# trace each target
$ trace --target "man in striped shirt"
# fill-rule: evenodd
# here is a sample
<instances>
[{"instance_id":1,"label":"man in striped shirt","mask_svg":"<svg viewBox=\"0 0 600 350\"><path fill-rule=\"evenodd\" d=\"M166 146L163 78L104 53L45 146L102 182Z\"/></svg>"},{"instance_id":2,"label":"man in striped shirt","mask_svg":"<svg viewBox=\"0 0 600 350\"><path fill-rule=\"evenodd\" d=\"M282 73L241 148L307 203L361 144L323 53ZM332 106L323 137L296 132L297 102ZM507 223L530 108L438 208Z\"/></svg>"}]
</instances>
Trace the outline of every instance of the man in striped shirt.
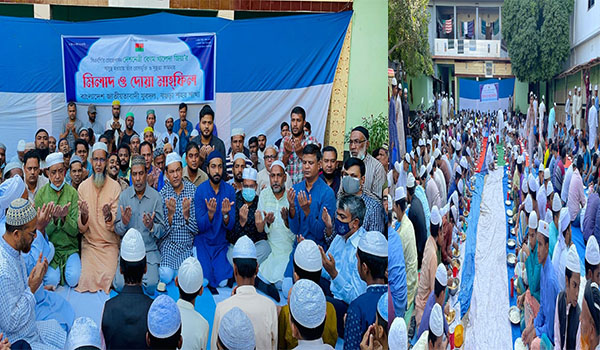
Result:
<instances>
[{"instance_id":1,"label":"man in striped shirt","mask_svg":"<svg viewBox=\"0 0 600 350\"><path fill-rule=\"evenodd\" d=\"M280 147L279 158L286 166L286 171L290 176L294 185L300 182L304 179L302 165L302 157L304 147L309 144L318 144L317 140L312 136L305 136L304 130L304 126L306 122L306 112L301 106L295 106L291 112L291 135L284 137L281 143L284 147Z\"/></svg>"}]
</instances>

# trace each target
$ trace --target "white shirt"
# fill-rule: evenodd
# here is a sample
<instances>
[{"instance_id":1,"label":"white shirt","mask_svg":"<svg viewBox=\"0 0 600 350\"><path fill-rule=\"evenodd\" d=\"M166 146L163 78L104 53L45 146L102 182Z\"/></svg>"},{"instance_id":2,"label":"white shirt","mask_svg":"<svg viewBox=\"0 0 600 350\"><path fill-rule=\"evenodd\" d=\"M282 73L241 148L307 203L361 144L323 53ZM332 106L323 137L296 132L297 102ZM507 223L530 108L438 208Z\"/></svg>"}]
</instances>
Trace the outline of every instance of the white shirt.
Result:
<instances>
[{"instance_id":1,"label":"white shirt","mask_svg":"<svg viewBox=\"0 0 600 350\"><path fill-rule=\"evenodd\" d=\"M217 339L221 318L230 310L234 307L240 308L248 317L252 322L255 334L256 349L266 350L269 349L275 350L277 348L278 334L278 317L275 304L268 298L257 293L255 287L247 285L237 287L236 294L217 304L214 317L213 328L211 338L211 349L217 349Z\"/></svg>"},{"instance_id":2,"label":"white shirt","mask_svg":"<svg viewBox=\"0 0 600 350\"><path fill-rule=\"evenodd\" d=\"M26 189L28 193L28 198L31 203L35 203L35 197L37 193L43 186L49 182L49 180L44 176L40 175L37 182L36 186L33 192L28 190L30 189L29 188L26 184Z\"/></svg>"},{"instance_id":3,"label":"white shirt","mask_svg":"<svg viewBox=\"0 0 600 350\"><path fill-rule=\"evenodd\" d=\"M112 117L106 122L105 127L105 131L112 130L112 123L115 121L113 117ZM121 127L119 130L123 131L125 128L125 122L123 119L119 118L119 122ZM119 132L115 133L115 144L118 145L119 145Z\"/></svg>"},{"instance_id":4,"label":"white shirt","mask_svg":"<svg viewBox=\"0 0 600 350\"><path fill-rule=\"evenodd\" d=\"M180 298L177 303L181 315L182 329L181 334L183 341L182 350L196 350L200 349L205 350L207 349L207 345L209 329L209 324L194 308L192 304Z\"/></svg>"},{"instance_id":5,"label":"white shirt","mask_svg":"<svg viewBox=\"0 0 600 350\"><path fill-rule=\"evenodd\" d=\"M322 338L317 339L309 341L307 340L298 340L298 346L293 350L313 350L311 349L320 350L333 350L333 348L328 344L324 344Z\"/></svg>"},{"instance_id":6,"label":"white shirt","mask_svg":"<svg viewBox=\"0 0 600 350\"><path fill-rule=\"evenodd\" d=\"M176 148L175 144L175 140L178 140L178 136L177 133L172 132L170 135L168 132L166 132L162 135L161 135L164 142L164 138L166 138L168 139L168 143L172 145L174 150L178 150L178 144Z\"/></svg>"}]
</instances>

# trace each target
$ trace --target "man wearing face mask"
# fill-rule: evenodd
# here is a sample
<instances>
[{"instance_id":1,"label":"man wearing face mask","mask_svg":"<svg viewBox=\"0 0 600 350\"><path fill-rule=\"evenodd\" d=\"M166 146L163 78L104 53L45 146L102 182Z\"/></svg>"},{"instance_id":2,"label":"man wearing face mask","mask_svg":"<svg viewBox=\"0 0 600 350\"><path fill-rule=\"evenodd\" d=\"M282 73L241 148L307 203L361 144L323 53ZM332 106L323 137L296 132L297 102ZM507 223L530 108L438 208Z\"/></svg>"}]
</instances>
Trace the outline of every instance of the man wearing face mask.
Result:
<instances>
[{"instance_id":1,"label":"man wearing face mask","mask_svg":"<svg viewBox=\"0 0 600 350\"><path fill-rule=\"evenodd\" d=\"M264 230L264 214L257 210L258 198L256 195L257 181L257 171L253 168L244 168L242 173L243 185L242 190L236 193L235 202L235 214L237 219L234 224L233 230L228 230L226 237L230 245L227 254L227 259L233 267L233 262L232 253L233 247L239 238L245 235L249 237L255 244L257 253L257 260L260 264L267 258L271 251L270 246L267 241L267 236Z\"/></svg>"},{"instance_id":2,"label":"man wearing face mask","mask_svg":"<svg viewBox=\"0 0 600 350\"><path fill-rule=\"evenodd\" d=\"M70 287L74 287L78 284L81 271L81 262L78 252L78 218L79 214L78 205L79 196L76 190L65 182L65 168L62 153L57 152L49 155L46 159L46 165L48 169L49 182L38 191L35 198L35 207L39 209L45 204L51 202L55 204L51 220L47 227L45 232L55 248L55 254L48 268L49 280L63 284L65 280Z\"/></svg>"},{"instance_id":3,"label":"man wearing face mask","mask_svg":"<svg viewBox=\"0 0 600 350\"><path fill-rule=\"evenodd\" d=\"M386 172L381 163L376 159L367 153L369 142L369 133L367 129L361 126L358 126L353 129L350 136L349 146L351 156L361 159L365 165L365 182L363 186L363 191L374 198L382 200L383 190L387 185Z\"/></svg>"},{"instance_id":4,"label":"man wearing face mask","mask_svg":"<svg viewBox=\"0 0 600 350\"><path fill-rule=\"evenodd\" d=\"M365 203L366 209L365 219L363 225L366 231L373 231L384 232L386 221L386 216L381 202L369 196L363 192L362 188L365 181L365 165L363 161L357 158L352 157L345 161L342 182L342 191L346 194L351 194L361 197Z\"/></svg>"}]
</instances>

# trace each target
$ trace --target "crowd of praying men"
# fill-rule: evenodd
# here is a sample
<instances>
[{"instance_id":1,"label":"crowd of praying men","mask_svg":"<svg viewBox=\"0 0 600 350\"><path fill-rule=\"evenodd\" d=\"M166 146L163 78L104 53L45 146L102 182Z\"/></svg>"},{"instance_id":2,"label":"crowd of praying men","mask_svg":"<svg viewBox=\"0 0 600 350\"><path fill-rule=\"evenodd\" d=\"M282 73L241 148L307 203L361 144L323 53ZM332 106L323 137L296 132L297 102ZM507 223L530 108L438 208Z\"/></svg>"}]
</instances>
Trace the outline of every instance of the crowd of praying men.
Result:
<instances>
[{"instance_id":1,"label":"crowd of praying men","mask_svg":"<svg viewBox=\"0 0 600 350\"><path fill-rule=\"evenodd\" d=\"M196 126L188 119L186 103L179 104L177 117L157 115L153 109L147 110L142 136L133 129L137 119L131 111L122 118L120 101L112 102L110 119L101 125L94 105L87 106L87 118L78 119L78 105L70 101L62 128L52 135L42 128L35 132L33 142L19 141L14 158L6 160L6 153L16 151L0 143L0 236L0 349L258 349L331 349L343 338L344 349L388 348L388 297L388 268L389 196L394 170L388 171L388 150L384 147L369 152L369 130L359 125L352 129L349 139L349 157L342 163L343 151L312 137L305 110L299 105L290 110L289 121L281 123L281 139L270 143L264 133L247 138L243 129L232 127L228 151L215 126L216 112L208 105L201 108ZM104 305L100 324L87 317L76 318L73 306L58 292L65 289L80 293L104 293L111 296ZM196 306L204 292L216 295L231 290L231 295L217 304L211 327ZM157 121L164 120L166 133L155 131ZM174 300L165 290L173 286L180 296Z\"/></svg>"}]
</instances>

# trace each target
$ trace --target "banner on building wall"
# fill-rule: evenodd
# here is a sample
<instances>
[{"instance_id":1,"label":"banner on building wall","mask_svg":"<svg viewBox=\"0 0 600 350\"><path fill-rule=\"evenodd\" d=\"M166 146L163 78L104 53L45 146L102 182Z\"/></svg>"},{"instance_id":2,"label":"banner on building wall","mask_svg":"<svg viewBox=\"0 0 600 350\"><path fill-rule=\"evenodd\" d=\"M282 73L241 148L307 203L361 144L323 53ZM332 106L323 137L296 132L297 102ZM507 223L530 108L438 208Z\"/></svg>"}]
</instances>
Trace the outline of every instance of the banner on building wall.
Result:
<instances>
[{"instance_id":1,"label":"banner on building wall","mask_svg":"<svg viewBox=\"0 0 600 350\"><path fill-rule=\"evenodd\" d=\"M490 84L483 84L479 85L480 97L480 101L483 102L497 101L498 99L498 95L499 87L498 83L492 83Z\"/></svg>"},{"instance_id":2,"label":"banner on building wall","mask_svg":"<svg viewBox=\"0 0 600 350\"><path fill-rule=\"evenodd\" d=\"M514 95L514 86L515 78L501 79L495 79L477 80L469 78L459 78L459 93L458 108L462 109L477 110L483 112L489 112L508 109L509 102L509 98Z\"/></svg>"},{"instance_id":3,"label":"banner on building wall","mask_svg":"<svg viewBox=\"0 0 600 350\"><path fill-rule=\"evenodd\" d=\"M215 100L216 36L212 33L195 34L143 35L113 35L90 37L62 36L63 68L66 100L81 103L109 104L115 99L127 104L170 104L182 102L193 103L211 102Z\"/></svg>"}]
</instances>

